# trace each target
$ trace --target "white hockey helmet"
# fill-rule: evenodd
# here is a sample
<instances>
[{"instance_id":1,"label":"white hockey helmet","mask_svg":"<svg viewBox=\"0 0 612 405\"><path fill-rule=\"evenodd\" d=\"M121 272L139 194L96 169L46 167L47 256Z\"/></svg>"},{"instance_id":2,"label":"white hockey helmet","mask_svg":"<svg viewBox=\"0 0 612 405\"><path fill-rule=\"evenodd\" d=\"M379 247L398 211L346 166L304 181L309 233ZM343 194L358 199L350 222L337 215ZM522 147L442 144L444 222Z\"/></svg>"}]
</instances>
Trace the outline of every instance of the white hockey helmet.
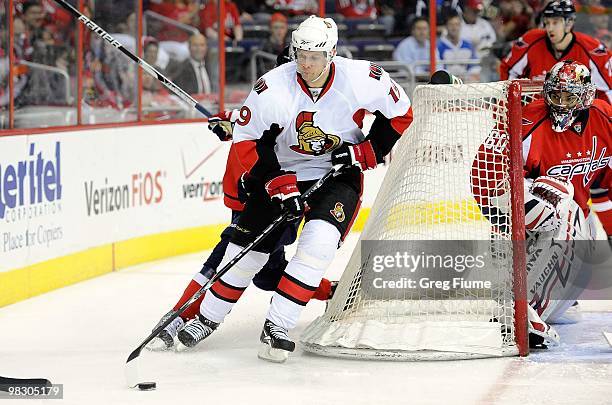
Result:
<instances>
[{"instance_id":1,"label":"white hockey helmet","mask_svg":"<svg viewBox=\"0 0 612 405\"><path fill-rule=\"evenodd\" d=\"M311 15L299 25L297 29L292 33L291 44L291 50L290 54L293 60L295 60L295 54L297 49L309 51L320 51L325 52L326 59L330 62L336 53L336 47L338 40L338 31L336 23L330 18L323 18L313 15Z\"/></svg>"}]
</instances>

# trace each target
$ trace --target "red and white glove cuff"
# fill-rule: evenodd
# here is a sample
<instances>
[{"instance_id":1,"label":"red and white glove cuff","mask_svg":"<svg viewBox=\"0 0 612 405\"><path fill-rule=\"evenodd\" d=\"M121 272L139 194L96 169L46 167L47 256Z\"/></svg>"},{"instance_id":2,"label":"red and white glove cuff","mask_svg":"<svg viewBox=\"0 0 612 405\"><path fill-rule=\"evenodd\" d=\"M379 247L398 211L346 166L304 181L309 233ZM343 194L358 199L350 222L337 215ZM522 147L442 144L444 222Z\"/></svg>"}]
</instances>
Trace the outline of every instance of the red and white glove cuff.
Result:
<instances>
[{"instance_id":1,"label":"red and white glove cuff","mask_svg":"<svg viewBox=\"0 0 612 405\"><path fill-rule=\"evenodd\" d=\"M297 186L297 176L293 173L286 173L273 178L265 184L265 188L271 198L277 198L283 201L291 197L300 196L299 190Z\"/></svg>"},{"instance_id":2,"label":"red and white glove cuff","mask_svg":"<svg viewBox=\"0 0 612 405\"><path fill-rule=\"evenodd\" d=\"M361 170L366 170L375 168L377 164L376 154L370 141L366 141L349 147L349 151L351 155L351 160L356 163L361 167Z\"/></svg>"},{"instance_id":3,"label":"red and white glove cuff","mask_svg":"<svg viewBox=\"0 0 612 405\"><path fill-rule=\"evenodd\" d=\"M209 121L215 122L216 121L227 121L233 123L237 121L240 116L240 110L236 109L232 109L234 110L228 110L220 112L217 114L212 115L209 119Z\"/></svg>"}]
</instances>

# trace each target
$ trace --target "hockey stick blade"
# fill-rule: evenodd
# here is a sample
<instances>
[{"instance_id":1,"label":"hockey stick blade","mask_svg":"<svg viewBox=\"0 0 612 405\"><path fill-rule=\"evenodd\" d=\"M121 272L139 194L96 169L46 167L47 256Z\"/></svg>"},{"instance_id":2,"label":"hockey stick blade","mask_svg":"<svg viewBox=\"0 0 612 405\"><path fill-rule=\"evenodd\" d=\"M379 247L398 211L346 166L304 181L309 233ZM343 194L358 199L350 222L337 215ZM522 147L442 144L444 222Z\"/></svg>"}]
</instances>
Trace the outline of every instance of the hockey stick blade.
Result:
<instances>
[{"instance_id":1,"label":"hockey stick blade","mask_svg":"<svg viewBox=\"0 0 612 405\"><path fill-rule=\"evenodd\" d=\"M602 332L609 345L612 347L612 332Z\"/></svg>"},{"instance_id":2,"label":"hockey stick blade","mask_svg":"<svg viewBox=\"0 0 612 405\"><path fill-rule=\"evenodd\" d=\"M186 302L177 310L172 313L165 321L152 331L150 335L127 357L125 374L127 383L130 388L135 388L141 383L139 374L138 359L144 347L152 340L167 326L171 323L186 309L193 303L199 299L208 289L243 257L251 250L255 247L270 233L286 220L288 214L285 212L264 229L260 235L252 242L246 246L229 262L221 269ZM302 199L306 200L329 179L338 175L343 169L344 165L334 165L332 169L321 178L304 193L302 195Z\"/></svg>"},{"instance_id":3,"label":"hockey stick blade","mask_svg":"<svg viewBox=\"0 0 612 405\"><path fill-rule=\"evenodd\" d=\"M16 378L4 377L0 376L0 391L4 391L8 392L9 387L21 387L25 386L30 387L51 387L52 383L48 379L40 378Z\"/></svg>"},{"instance_id":4,"label":"hockey stick blade","mask_svg":"<svg viewBox=\"0 0 612 405\"><path fill-rule=\"evenodd\" d=\"M64 0L54 0L70 13L85 26L141 67L145 71L158 80L169 90L184 102L197 110L207 117L213 116L208 110L199 103L190 95L158 71L144 60L128 50L118 41L102 28L67 2Z\"/></svg>"}]
</instances>

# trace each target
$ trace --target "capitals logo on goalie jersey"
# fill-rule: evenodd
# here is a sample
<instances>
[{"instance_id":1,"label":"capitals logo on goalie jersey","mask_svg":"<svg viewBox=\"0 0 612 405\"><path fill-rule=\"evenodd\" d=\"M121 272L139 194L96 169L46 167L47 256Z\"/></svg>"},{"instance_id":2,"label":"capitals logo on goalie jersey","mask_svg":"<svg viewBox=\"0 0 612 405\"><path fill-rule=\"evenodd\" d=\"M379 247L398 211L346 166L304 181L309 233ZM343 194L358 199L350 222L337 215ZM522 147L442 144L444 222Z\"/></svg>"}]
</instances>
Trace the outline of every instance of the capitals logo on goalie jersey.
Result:
<instances>
[{"instance_id":1,"label":"capitals logo on goalie jersey","mask_svg":"<svg viewBox=\"0 0 612 405\"><path fill-rule=\"evenodd\" d=\"M314 124L314 116L316 112L304 111L299 113L296 119L296 125L298 145L291 145L290 147L293 151L304 154L318 156L334 149L341 144L341 138L335 135L327 134Z\"/></svg>"}]
</instances>

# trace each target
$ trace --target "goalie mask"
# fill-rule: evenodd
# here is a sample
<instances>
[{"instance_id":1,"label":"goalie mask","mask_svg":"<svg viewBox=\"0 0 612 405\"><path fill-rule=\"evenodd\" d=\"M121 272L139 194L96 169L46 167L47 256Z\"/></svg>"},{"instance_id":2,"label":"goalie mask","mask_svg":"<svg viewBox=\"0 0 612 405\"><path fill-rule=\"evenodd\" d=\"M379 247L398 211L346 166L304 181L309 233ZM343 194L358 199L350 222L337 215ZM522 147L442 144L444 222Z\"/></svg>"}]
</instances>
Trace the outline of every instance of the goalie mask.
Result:
<instances>
[{"instance_id":1,"label":"goalie mask","mask_svg":"<svg viewBox=\"0 0 612 405\"><path fill-rule=\"evenodd\" d=\"M312 51L316 52L319 51L323 52L327 63L321 73L314 81L319 79L329 67L333 58L336 54L336 47L338 39L338 32L336 23L330 18L323 18L312 15L299 25L297 29L292 33L290 50L289 53L292 60L297 61L297 50Z\"/></svg>"},{"instance_id":2,"label":"goalie mask","mask_svg":"<svg viewBox=\"0 0 612 405\"><path fill-rule=\"evenodd\" d=\"M582 64L571 61L563 61L554 65L546 77L543 88L545 101L549 108L552 127L555 132L563 132L572 125L581 110L589 108L593 101L595 94L595 87L591 82L591 77L589 69Z\"/></svg>"}]
</instances>

